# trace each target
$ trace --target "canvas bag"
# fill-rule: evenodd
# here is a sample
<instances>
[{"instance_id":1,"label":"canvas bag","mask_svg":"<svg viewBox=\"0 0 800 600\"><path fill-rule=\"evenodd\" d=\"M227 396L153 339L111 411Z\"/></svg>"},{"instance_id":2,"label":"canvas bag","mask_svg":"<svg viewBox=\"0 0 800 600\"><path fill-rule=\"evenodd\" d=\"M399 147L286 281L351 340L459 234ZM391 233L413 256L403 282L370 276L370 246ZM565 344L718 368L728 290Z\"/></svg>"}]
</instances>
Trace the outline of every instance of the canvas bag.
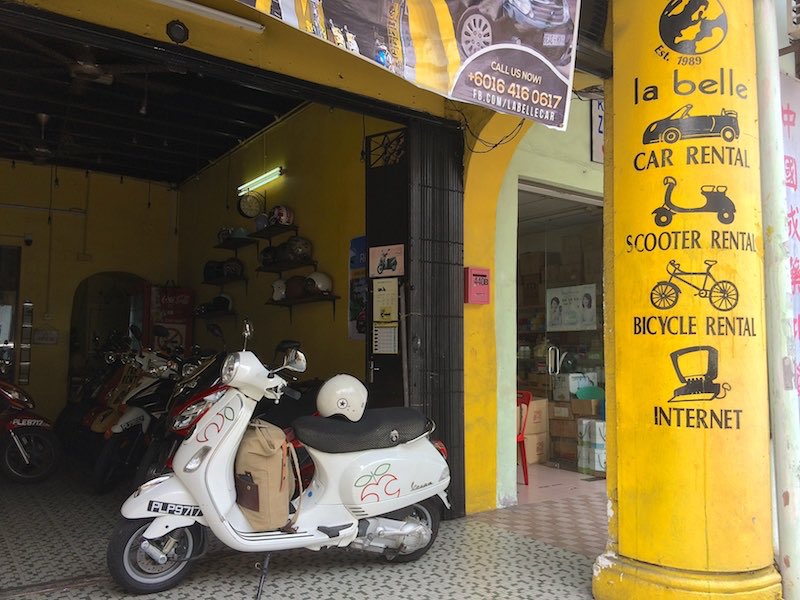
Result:
<instances>
[{"instance_id":1,"label":"canvas bag","mask_svg":"<svg viewBox=\"0 0 800 600\"><path fill-rule=\"evenodd\" d=\"M286 526L289 522L289 503L295 487L294 476L289 463L289 450L290 446L282 429L265 421L257 419L249 424L238 449L235 461L235 484L237 495L237 503L253 529L257 531L275 530Z\"/></svg>"}]
</instances>

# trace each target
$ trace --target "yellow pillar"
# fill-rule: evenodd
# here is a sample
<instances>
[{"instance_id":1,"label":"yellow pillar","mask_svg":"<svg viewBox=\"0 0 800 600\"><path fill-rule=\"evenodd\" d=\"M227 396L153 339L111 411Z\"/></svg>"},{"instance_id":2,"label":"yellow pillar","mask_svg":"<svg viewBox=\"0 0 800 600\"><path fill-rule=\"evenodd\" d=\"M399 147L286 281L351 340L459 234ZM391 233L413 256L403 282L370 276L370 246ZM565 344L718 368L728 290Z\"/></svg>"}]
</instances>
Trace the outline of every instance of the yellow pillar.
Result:
<instances>
[{"instance_id":1,"label":"yellow pillar","mask_svg":"<svg viewBox=\"0 0 800 600\"><path fill-rule=\"evenodd\" d=\"M614 63L611 154L611 198L606 207L606 285L609 361L608 445L610 514L608 551L595 562L593 590L598 599L723 598L781 598L780 580L772 561L766 358L755 58L752 3L739 0L614 0Z\"/></svg>"}]
</instances>

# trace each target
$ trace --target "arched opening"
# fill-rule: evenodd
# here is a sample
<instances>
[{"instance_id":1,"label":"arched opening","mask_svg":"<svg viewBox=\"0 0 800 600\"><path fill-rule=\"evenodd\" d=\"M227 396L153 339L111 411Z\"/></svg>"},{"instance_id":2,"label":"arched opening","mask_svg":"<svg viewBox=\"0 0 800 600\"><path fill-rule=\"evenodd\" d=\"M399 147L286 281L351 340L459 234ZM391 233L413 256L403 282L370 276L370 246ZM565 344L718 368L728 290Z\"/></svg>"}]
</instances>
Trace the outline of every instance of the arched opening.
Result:
<instances>
[{"instance_id":1,"label":"arched opening","mask_svg":"<svg viewBox=\"0 0 800 600\"><path fill-rule=\"evenodd\" d=\"M91 368L95 349L114 336L126 335L130 325L136 323L141 327L142 316L141 291L146 282L143 278L126 272L105 272L95 274L83 280L77 287L73 299L70 327L69 352L69 374L71 382L78 380Z\"/></svg>"}]
</instances>

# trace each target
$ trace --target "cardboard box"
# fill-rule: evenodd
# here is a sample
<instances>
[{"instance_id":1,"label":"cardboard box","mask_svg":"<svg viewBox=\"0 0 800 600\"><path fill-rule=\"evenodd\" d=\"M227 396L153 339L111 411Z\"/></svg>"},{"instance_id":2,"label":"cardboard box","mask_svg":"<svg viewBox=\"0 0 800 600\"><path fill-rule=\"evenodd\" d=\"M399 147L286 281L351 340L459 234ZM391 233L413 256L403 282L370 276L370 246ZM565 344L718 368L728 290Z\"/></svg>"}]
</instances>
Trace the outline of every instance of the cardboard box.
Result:
<instances>
[{"instance_id":1,"label":"cardboard box","mask_svg":"<svg viewBox=\"0 0 800 600\"><path fill-rule=\"evenodd\" d=\"M604 476L606 469L606 453L605 448L601 450L579 445L577 450L578 472L596 476Z\"/></svg>"},{"instance_id":2,"label":"cardboard box","mask_svg":"<svg viewBox=\"0 0 800 600\"><path fill-rule=\"evenodd\" d=\"M549 452L549 436L547 432L525 435L524 439L527 463L530 464L543 463L547 461Z\"/></svg>"},{"instance_id":3,"label":"cardboard box","mask_svg":"<svg viewBox=\"0 0 800 600\"><path fill-rule=\"evenodd\" d=\"M598 416L601 402L600 400L589 400L571 399L570 402L572 412L576 417L589 416Z\"/></svg>"},{"instance_id":4,"label":"cardboard box","mask_svg":"<svg viewBox=\"0 0 800 600\"><path fill-rule=\"evenodd\" d=\"M548 432L548 400L545 398L535 398L529 404L527 415L525 430L525 434L529 435Z\"/></svg>"},{"instance_id":5,"label":"cardboard box","mask_svg":"<svg viewBox=\"0 0 800 600\"><path fill-rule=\"evenodd\" d=\"M552 454L553 458L560 458L575 461L577 460L578 445L576 439L562 438L552 438Z\"/></svg>"},{"instance_id":6,"label":"cardboard box","mask_svg":"<svg viewBox=\"0 0 800 600\"><path fill-rule=\"evenodd\" d=\"M553 418L549 424L549 432L552 437L567 438L578 438L578 424L576 420L558 419Z\"/></svg>"},{"instance_id":7,"label":"cardboard box","mask_svg":"<svg viewBox=\"0 0 800 600\"><path fill-rule=\"evenodd\" d=\"M591 371L580 373L575 373L561 374L553 376L553 390L552 399L555 401L568 401L573 398L579 388L591 385L597 385L598 377L596 372Z\"/></svg>"},{"instance_id":8,"label":"cardboard box","mask_svg":"<svg viewBox=\"0 0 800 600\"><path fill-rule=\"evenodd\" d=\"M572 420L573 418L569 402L548 402L548 414L550 419L561 419Z\"/></svg>"},{"instance_id":9,"label":"cardboard box","mask_svg":"<svg viewBox=\"0 0 800 600\"><path fill-rule=\"evenodd\" d=\"M606 449L592 449L590 457L590 472L595 475L605 474L606 470Z\"/></svg>"},{"instance_id":10,"label":"cardboard box","mask_svg":"<svg viewBox=\"0 0 800 600\"><path fill-rule=\"evenodd\" d=\"M578 418L577 422L578 442L579 446L589 447L597 449L605 449L606 439L606 422L602 420L583 418Z\"/></svg>"},{"instance_id":11,"label":"cardboard box","mask_svg":"<svg viewBox=\"0 0 800 600\"><path fill-rule=\"evenodd\" d=\"M581 446L579 442L577 450L577 462L578 472L585 474L590 474L593 461L591 448L587 446Z\"/></svg>"}]
</instances>

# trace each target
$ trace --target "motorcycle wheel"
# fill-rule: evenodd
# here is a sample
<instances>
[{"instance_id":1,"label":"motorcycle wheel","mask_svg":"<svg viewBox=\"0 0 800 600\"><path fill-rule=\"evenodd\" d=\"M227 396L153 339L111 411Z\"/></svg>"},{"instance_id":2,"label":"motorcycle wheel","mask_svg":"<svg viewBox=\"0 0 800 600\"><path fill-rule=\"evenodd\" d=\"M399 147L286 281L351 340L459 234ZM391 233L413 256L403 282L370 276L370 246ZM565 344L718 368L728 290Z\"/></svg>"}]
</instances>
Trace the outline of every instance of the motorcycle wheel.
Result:
<instances>
[{"instance_id":1,"label":"motorcycle wheel","mask_svg":"<svg viewBox=\"0 0 800 600\"><path fill-rule=\"evenodd\" d=\"M430 540L425 546L414 551L405 553L402 551L392 557L384 556L387 561L398 563L403 563L415 561L427 552L434 542L438 534L440 519L440 507L434 496L418 503L413 504L410 508L410 513L407 512L403 518L410 516L417 518L420 522L428 528L431 534Z\"/></svg>"},{"instance_id":2,"label":"motorcycle wheel","mask_svg":"<svg viewBox=\"0 0 800 600\"><path fill-rule=\"evenodd\" d=\"M131 430L119 434L115 434L105 442L94 466L91 482L93 494L103 494L109 492L121 481L125 478L131 465L136 463L129 458L137 450L133 447L137 444L139 437L139 431Z\"/></svg>"},{"instance_id":3,"label":"motorcycle wheel","mask_svg":"<svg viewBox=\"0 0 800 600\"><path fill-rule=\"evenodd\" d=\"M0 469L8 479L21 483L33 483L41 481L50 476L57 467L60 456L60 447L57 437L51 430L38 427L20 427L13 430L29 457L30 464L26 463L16 444L10 435L5 435L0 442Z\"/></svg>"},{"instance_id":4,"label":"motorcycle wheel","mask_svg":"<svg viewBox=\"0 0 800 600\"><path fill-rule=\"evenodd\" d=\"M176 529L161 538L149 542L161 550L170 537L178 541L167 555L167 563L160 565L141 548L141 544L144 540L143 534L153 519L138 519L134 520L124 520L117 524L112 534L107 551L107 565L114 581L129 592L137 594L147 594L165 591L175 586L189 574L191 563L189 559L200 554L204 545L204 537L201 525L195 524L189 527Z\"/></svg>"},{"instance_id":5,"label":"motorcycle wheel","mask_svg":"<svg viewBox=\"0 0 800 600\"><path fill-rule=\"evenodd\" d=\"M165 466L173 449L173 438L163 439L153 440L146 450L139 464L134 477L134 487L138 488L142 484L163 474L170 470Z\"/></svg>"}]
</instances>

